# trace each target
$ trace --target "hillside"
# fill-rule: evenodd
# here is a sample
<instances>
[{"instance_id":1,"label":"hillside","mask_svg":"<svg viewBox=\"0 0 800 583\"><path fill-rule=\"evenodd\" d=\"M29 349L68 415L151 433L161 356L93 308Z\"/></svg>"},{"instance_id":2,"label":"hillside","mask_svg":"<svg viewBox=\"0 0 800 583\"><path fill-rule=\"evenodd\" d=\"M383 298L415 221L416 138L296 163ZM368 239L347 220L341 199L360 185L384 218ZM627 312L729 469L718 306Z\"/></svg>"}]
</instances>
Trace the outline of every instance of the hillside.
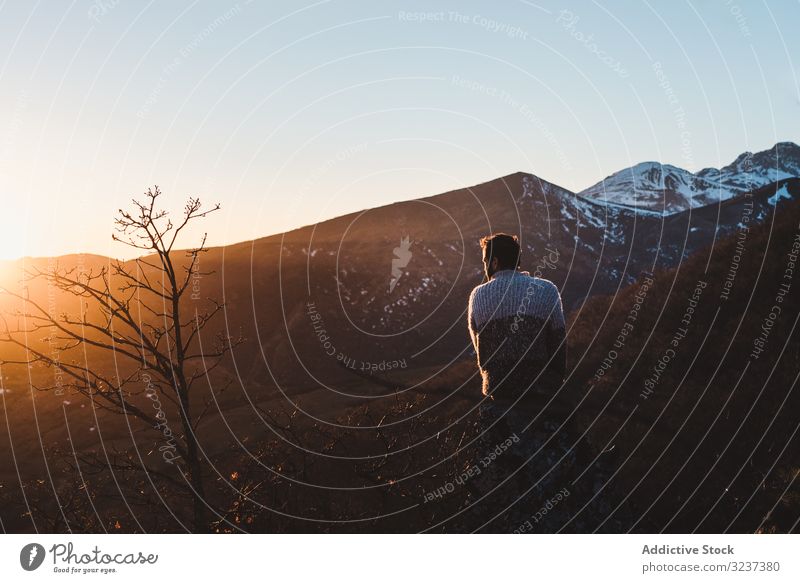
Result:
<instances>
[{"instance_id":1,"label":"hillside","mask_svg":"<svg viewBox=\"0 0 800 583\"><path fill-rule=\"evenodd\" d=\"M798 304L789 300L769 336L769 349L738 379L753 338L768 313L758 306L771 303L797 219L800 179L789 178L716 204L663 217L595 203L529 174L519 173L470 188L356 213L276 236L209 250L201 259L202 276L194 282L186 313L207 308L211 297L226 301L224 317L199 338L204 343L222 329L248 338L199 390L194 407L212 409L200 426L202 448L217 477L214 497L227 505L232 487L248 485L260 492L253 503L240 502L233 514L255 531L356 530L396 531L473 529L476 523L451 519L469 499L464 491L435 505L419 505L427 494L464 470L479 386L465 324L466 297L482 276L477 238L494 229L521 233L524 267L558 284L570 319L570 379L544 418L574 412L559 439L560 447L582 442L568 471L594 480L580 482L571 501L551 516L547 529L654 530L786 530L797 505L790 477L797 467L790 415L798 366L796 333L789 331ZM7 463L0 478L4 528L22 531L119 528L128 531L181 531L178 516L132 510L166 506L180 514L183 502L171 494L168 480L150 485L117 461L134 453L151 464L158 444L154 431L97 410L75 396L36 392L30 387L52 378L53 370L3 365L2 405L9 430L0 433L0 455ZM101 269L109 260L91 255L7 264L4 286L19 290L54 313L78 311L75 300L55 294L39 281L20 281L19 267ZM682 317L687 299L701 276L706 283L690 329L646 400L639 396ZM637 287L650 272L656 275L634 330L609 366L609 353L630 310ZM128 372L121 362L82 347L64 355L105 371ZM590 501L594 487L604 488L598 503L568 525L557 523L580 501ZM0 308L7 316L22 305L19 300L0 295ZM489 525L488 530L513 529L519 513ZM73 492L79 478L100 500ZM392 263L406 251L411 255L395 277ZM736 247L742 226L750 227L739 254ZM44 330L27 338L33 345L47 337ZM166 415L174 420L178 412L165 404ZM727 487L726 503L714 505ZM95 517L89 501L103 508ZM102 469L114 460L114 474Z\"/></svg>"},{"instance_id":2,"label":"hillside","mask_svg":"<svg viewBox=\"0 0 800 583\"><path fill-rule=\"evenodd\" d=\"M593 203L534 176L518 173L477 186L343 216L290 232L230 246L210 249L202 258L202 271L214 273L197 278L187 311L208 307L207 297L226 300L224 326L252 340L236 350L227 372L240 377L245 386L271 391L286 385L290 391L315 388L320 377L334 384L348 384L354 377L339 364L351 363L350 369L400 361L407 369L440 366L464 357L470 349L464 323L467 294L483 279L478 239L488 232L500 230L520 233L523 246L523 266L558 285L566 311L577 311L588 297L612 293L633 282L643 272L673 266L691 253L734 231L742 220L762 221L772 207L770 200L778 190L790 198L800 196L800 179L785 180L728 201L663 217ZM3 286L18 290L21 268L82 265L88 271L109 263L101 257L71 257L31 260L6 271ZM307 310L312 303L340 358L326 358ZM27 281L27 294L41 302L53 301L58 310L75 311L69 298L47 297L48 290L36 281ZM393 282L392 262L402 241L407 239L409 259ZM7 312L19 306L0 295L0 310Z\"/></svg>"},{"instance_id":3,"label":"hillside","mask_svg":"<svg viewBox=\"0 0 800 583\"><path fill-rule=\"evenodd\" d=\"M583 421L591 430L592 440L598 447L614 446L620 470L614 484L627 494L643 524L669 532L786 532L793 528L800 514L800 493L796 479L799 469L796 411L800 405L797 388L800 371L800 274L796 257L800 248L800 202L779 202L776 211L763 222L696 253L673 269L655 271L652 286L633 285L612 297L595 297L571 318L570 340L573 390L590 392L581 408ZM632 328L620 347L614 344L635 304L637 293L644 298Z\"/></svg>"}]
</instances>

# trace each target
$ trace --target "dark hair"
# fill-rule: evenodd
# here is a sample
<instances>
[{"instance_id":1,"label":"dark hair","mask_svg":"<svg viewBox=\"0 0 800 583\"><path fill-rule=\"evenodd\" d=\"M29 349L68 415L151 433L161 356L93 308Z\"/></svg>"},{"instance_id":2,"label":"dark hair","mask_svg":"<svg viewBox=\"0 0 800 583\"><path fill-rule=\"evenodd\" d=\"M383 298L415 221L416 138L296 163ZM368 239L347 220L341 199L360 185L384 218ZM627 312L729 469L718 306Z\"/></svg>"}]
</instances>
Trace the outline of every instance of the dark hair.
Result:
<instances>
[{"instance_id":1,"label":"dark hair","mask_svg":"<svg viewBox=\"0 0 800 583\"><path fill-rule=\"evenodd\" d=\"M494 258L498 258L498 269L515 269L519 266L521 253L521 247L517 236L504 233L495 233L481 238L480 242L483 252L483 256L487 263L490 263Z\"/></svg>"}]
</instances>

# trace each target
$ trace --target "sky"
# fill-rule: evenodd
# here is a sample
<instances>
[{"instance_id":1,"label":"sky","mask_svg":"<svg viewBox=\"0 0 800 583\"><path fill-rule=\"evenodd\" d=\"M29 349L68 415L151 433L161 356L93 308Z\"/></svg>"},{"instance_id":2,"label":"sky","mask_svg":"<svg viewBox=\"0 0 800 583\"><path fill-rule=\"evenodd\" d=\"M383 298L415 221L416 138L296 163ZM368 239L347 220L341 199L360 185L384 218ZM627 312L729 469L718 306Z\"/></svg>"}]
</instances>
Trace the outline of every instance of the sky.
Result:
<instances>
[{"instance_id":1,"label":"sky","mask_svg":"<svg viewBox=\"0 0 800 583\"><path fill-rule=\"evenodd\" d=\"M765 150L779 141L800 141L799 2L706 0L659 2L400 1L134 2L129 0L17 1L0 2L0 259L82 252L129 258L131 252L111 239L115 213L152 185L161 186L165 207L178 214L189 195L223 207L203 224L211 246L249 240L359 210L473 185L518 171L529 172L575 192L614 172L642 161L655 160L692 170L728 164L741 152ZM200 232L189 232L185 247L194 243Z\"/></svg>"}]
</instances>

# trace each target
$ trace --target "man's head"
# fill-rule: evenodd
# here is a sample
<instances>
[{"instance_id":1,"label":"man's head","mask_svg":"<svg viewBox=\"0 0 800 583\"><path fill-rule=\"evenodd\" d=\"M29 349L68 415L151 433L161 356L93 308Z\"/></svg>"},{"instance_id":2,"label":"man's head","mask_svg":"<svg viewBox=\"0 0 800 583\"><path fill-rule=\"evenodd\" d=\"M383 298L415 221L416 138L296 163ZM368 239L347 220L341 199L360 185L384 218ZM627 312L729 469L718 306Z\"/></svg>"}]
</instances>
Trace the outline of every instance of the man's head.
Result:
<instances>
[{"instance_id":1,"label":"man's head","mask_svg":"<svg viewBox=\"0 0 800 583\"><path fill-rule=\"evenodd\" d=\"M521 248L517 236L503 233L495 233L482 238L480 241L483 253L483 260L485 272L488 278L491 278L496 272L507 269L516 270L520 264Z\"/></svg>"}]
</instances>

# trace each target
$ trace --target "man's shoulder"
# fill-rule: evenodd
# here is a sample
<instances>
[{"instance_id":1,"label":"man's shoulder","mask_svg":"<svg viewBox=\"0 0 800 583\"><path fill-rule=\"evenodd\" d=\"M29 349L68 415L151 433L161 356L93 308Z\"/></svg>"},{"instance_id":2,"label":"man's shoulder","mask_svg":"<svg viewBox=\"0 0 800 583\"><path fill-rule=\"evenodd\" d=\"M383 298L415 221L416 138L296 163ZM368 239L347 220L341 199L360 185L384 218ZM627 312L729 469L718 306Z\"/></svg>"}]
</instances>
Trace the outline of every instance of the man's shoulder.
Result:
<instances>
[{"instance_id":1,"label":"man's shoulder","mask_svg":"<svg viewBox=\"0 0 800 583\"><path fill-rule=\"evenodd\" d=\"M540 305L549 306L556 306L560 301L560 293L558 288L555 283L547 279L534 275L526 274L524 275L527 279L527 287L535 289L535 295L540 303Z\"/></svg>"},{"instance_id":2,"label":"man's shoulder","mask_svg":"<svg viewBox=\"0 0 800 583\"><path fill-rule=\"evenodd\" d=\"M474 287L471 292L469 298L471 302L473 299L482 295L488 294L489 298L492 294L494 289L498 287L498 281L495 279L489 279L491 280L482 283Z\"/></svg>"},{"instance_id":3,"label":"man's shoulder","mask_svg":"<svg viewBox=\"0 0 800 583\"><path fill-rule=\"evenodd\" d=\"M529 276L531 279L535 280L540 287L552 293L559 294L559 290L555 283L547 279L537 276Z\"/></svg>"},{"instance_id":4,"label":"man's shoulder","mask_svg":"<svg viewBox=\"0 0 800 583\"><path fill-rule=\"evenodd\" d=\"M488 289L488 285L489 287L493 280L489 280L478 285L473 288L470 294L470 300L482 291Z\"/></svg>"},{"instance_id":5,"label":"man's shoulder","mask_svg":"<svg viewBox=\"0 0 800 583\"><path fill-rule=\"evenodd\" d=\"M514 274L514 281L513 285L517 287L524 286L533 286L544 291L558 295L559 291L555 283L547 279L533 275L526 271L519 271ZM503 286L496 278L475 286L470 293L470 300L477 295L488 292L495 287L500 286L506 287L508 283Z\"/></svg>"},{"instance_id":6,"label":"man's shoulder","mask_svg":"<svg viewBox=\"0 0 800 583\"><path fill-rule=\"evenodd\" d=\"M560 297L560 293L555 283L545 278L532 275L526 271L517 271L513 277L513 283L509 284L508 279L502 283L495 279L491 279L474 287L468 296L471 302L476 297L485 293L490 293L496 287L507 289L509 285L518 288L530 288L535 289L538 293L555 298Z\"/></svg>"},{"instance_id":7,"label":"man's shoulder","mask_svg":"<svg viewBox=\"0 0 800 583\"><path fill-rule=\"evenodd\" d=\"M535 286L534 287L545 292L558 294L559 292L555 283L549 280L536 275L532 275L526 271L518 272L519 279L518 279L517 285Z\"/></svg>"}]
</instances>

